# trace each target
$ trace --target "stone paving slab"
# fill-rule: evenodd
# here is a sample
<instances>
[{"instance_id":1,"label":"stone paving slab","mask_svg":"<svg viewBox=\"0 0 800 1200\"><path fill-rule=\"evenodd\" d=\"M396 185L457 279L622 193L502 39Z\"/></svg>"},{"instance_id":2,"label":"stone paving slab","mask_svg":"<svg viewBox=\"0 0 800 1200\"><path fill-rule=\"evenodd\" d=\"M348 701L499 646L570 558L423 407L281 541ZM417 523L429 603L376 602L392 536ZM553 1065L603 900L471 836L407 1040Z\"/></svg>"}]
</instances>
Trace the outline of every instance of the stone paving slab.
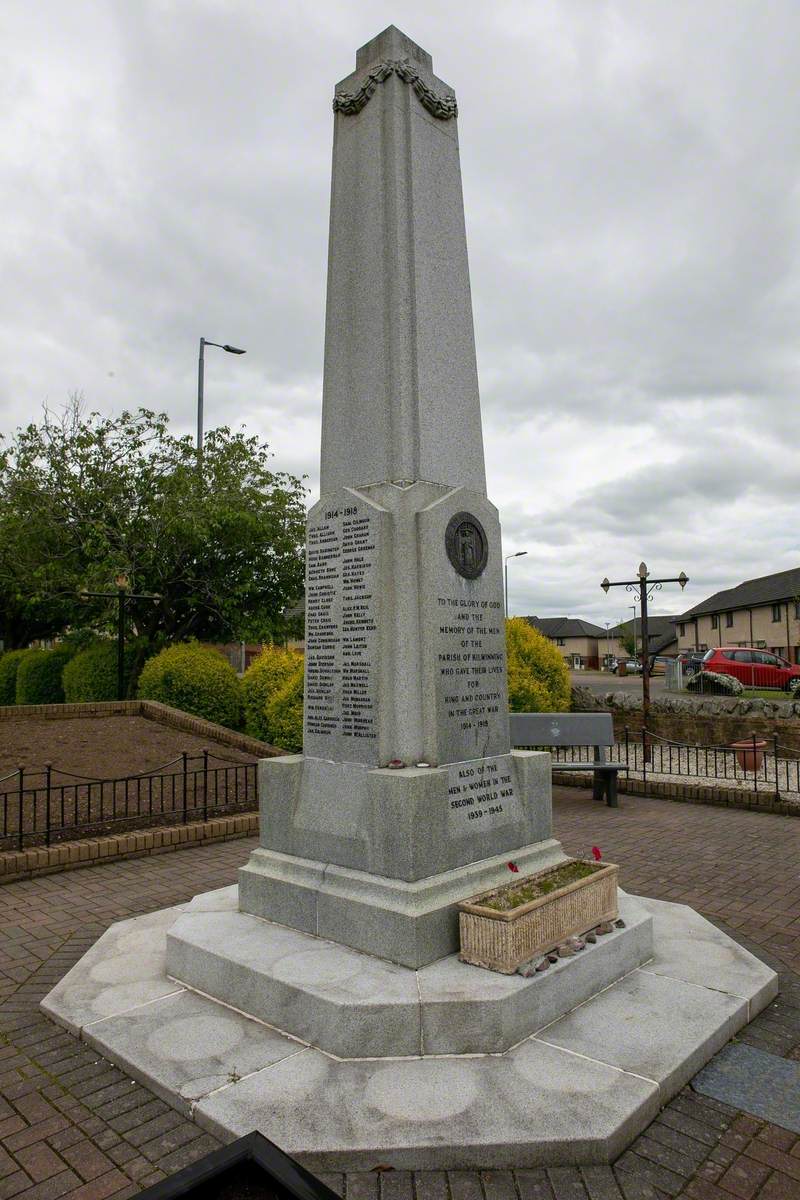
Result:
<instances>
[{"instance_id":1,"label":"stone paving slab","mask_svg":"<svg viewBox=\"0 0 800 1200\"><path fill-rule=\"evenodd\" d=\"M109 929L42 1002L43 1010L72 1032L77 1033L91 1022L122 1013L179 990L179 986L166 977L166 932L179 916L183 906L177 906L119 923Z\"/></svg>"},{"instance_id":2,"label":"stone paving slab","mask_svg":"<svg viewBox=\"0 0 800 1200\"><path fill-rule=\"evenodd\" d=\"M207 1097L196 1106L195 1119L211 1132L224 1138L257 1128L312 1169L372 1169L384 1162L396 1169L438 1169L444 1165L470 1167L534 1166L550 1162L594 1162L616 1156L641 1125L649 1123L659 1110L659 1092L654 1083L530 1039L507 1055L376 1062L337 1062L313 1049Z\"/></svg>"},{"instance_id":3,"label":"stone paving slab","mask_svg":"<svg viewBox=\"0 0 800 1200\"><path fill-rule=\"evenodd\" d=\"M694 1090L778 1125L800 1135L800 1062L792 1062L749 1045L730 1044L692 1080Z\"/></svg>"},{"instance_id":4,"label":"stone paving slab","mask_svg":"<svg viewBox=\"0 0 800 1200\"><path fill-rule=\"evenodd\" d=\"M83 1031L83 1039L109 1058L138 1081L146 1083L156 1094L188 1115L196 1101L214 1091L280 1060L301 1052L305 1047L258 1022L250 1020L231 1009L224 1009L206 998L184 990L108 1019L91 1023Z\"/></svg>"},{"instance_id":5,"label":"stone paving slab","mask_svg":"<svg viewBox=\"0 0 800 1200\"><path fill-rule=\"evenodd\" d=\"M637 970L540 1032L537 1038L551 1045L560 1046L643 1076L658 1083L664 1100L672 1097L748 1020L748 1001L730 996L706 986L700 986Z\"/></svg>"}]
</instances>

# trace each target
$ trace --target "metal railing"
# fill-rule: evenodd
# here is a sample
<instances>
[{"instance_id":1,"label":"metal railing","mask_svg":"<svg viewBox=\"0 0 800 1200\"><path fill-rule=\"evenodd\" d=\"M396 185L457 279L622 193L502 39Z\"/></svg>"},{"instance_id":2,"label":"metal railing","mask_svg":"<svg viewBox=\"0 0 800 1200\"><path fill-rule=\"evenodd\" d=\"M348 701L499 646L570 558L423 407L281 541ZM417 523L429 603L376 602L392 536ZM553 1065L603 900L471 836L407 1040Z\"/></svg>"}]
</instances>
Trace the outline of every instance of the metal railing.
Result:
<instances>
[{"instance_id":1,"label":"metal railing","mask_svg":"<svg viewBox=\"0 0 800 1200\"><path fill-rule=\"evenodd\" d=\"M779 803L787 794L797 794L800 800L800 751L780 744L777 734L760 738L755 732L734 745L702 745L686 743L662 737L646 729L635 733L626 727L622 738L610 750L610 759L624 763L628 773L644 781L665 776L685 780L689 784L727 784L773 795ZM552 747L553 761L568 770L570 762L594 762L595 752L593 747Z\"/></svg>"},{"instance_id":2,"label":"metal railing","mask_svg":"<svg viewBox=\"0 0 800 1200\"><path fill-rule=\"evenodd\" d=\"M222 760L206 749L193 757L186 752L152 770L118 778L89 778L47 765L42 769L19 768L0 779L0 850L20 849L141 828L203 820L257 807L256 763Z\"/></svg>"}]
</instances>

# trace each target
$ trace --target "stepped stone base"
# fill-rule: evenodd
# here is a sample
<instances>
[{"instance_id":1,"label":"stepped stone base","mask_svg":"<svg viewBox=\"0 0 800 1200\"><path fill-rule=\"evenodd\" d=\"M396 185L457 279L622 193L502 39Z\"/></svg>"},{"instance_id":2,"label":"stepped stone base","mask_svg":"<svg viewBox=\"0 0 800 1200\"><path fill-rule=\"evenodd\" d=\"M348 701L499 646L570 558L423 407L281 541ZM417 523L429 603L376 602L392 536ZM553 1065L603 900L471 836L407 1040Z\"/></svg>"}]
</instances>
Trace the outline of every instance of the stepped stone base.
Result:
<instances>
[{"instance_id":1,"label":"stepped stone base","mask_svg":"<svg viewBox=\"0 0 800 1200\"><path fill-rule=\"evenodd\" d=\"M497 1168L611 1162L703 1065L777 993L777 975L686 906L620 895L627 928L531 980L496 975L447 959L417 973L237 912L236 889L222 889L181 906L114 925L48 995L43 1010L210 1131L226 1139L258 1129L313 1170L370 1169L380 1162L400 1169ZM167 974L168 941L170 969L182 966L215 988L238 987L235 1008L203 995ZM628 971L609 986L608 975L619 969ZM415 1007L411 979L420 989ZM513 1041L528 1020L526 1036Z\"/></svg>"}]
</instances>

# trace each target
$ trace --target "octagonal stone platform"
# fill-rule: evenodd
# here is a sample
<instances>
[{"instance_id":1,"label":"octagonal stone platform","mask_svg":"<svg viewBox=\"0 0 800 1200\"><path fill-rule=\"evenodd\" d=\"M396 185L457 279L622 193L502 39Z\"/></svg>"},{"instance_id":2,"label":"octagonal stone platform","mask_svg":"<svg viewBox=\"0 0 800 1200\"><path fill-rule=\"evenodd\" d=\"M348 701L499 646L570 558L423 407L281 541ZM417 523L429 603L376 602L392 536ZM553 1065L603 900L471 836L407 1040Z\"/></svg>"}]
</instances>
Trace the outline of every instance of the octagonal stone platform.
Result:
<instances>
[{"instance_id":1,"label":"octagonal stone platform","mask_svg":"<svg viewBox=\"0 0 800 1200\"><path fill-rule=\"evenodd\" d=\"M43 1001L43 1010L208 1130L226 1140L257 1128L313 1170L369 1169L379 1163L410 1169L530 1166L611 1162L685 1083L777 994L777 978L772 971L688 907L620 895L620 909L628 927L532 979L499 976L448 958L416 973L236 911L235 887L197 897L192 903L120 923L111 928ZM244 1003L265 1014L258 1020L167 976L167 938L173 965L183 953L207 970L225 939L230 960L251 971ZM237 921L257 922L275 954L258 956L250 926L231 936ZM602 975L619 971L625 955L640 960L611 984ZM305 1037L286 1032L303 1024ZM583 996L592 975L595 994Z\"/></svg>"}]
</instances>

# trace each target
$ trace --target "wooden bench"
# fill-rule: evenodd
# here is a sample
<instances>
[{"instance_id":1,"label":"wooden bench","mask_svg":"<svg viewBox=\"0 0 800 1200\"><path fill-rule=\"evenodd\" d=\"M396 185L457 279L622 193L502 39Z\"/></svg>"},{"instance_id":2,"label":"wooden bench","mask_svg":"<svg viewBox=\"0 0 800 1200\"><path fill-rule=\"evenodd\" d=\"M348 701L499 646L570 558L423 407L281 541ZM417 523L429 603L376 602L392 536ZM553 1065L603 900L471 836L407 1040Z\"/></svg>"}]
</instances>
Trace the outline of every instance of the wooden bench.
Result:
<instances>
[{"instance_id":1,"label":"wooden bench","mask_svg":"<svg viewBox=\"0 0 800 1200\"><path fill-rule=\"evenodd\" d=\"M590 761L566 761L553 758L552 771L593 772L593 796L597 801L605 798L608 806L618 808L617 778L619 770L628 770L626 763L610 761L606 756L606 749L615 745L612 715L607 713L574 714L540 713L510 713L511 745L516 748L594 747L594 758Z\"/></svg>"}]
</instances>

